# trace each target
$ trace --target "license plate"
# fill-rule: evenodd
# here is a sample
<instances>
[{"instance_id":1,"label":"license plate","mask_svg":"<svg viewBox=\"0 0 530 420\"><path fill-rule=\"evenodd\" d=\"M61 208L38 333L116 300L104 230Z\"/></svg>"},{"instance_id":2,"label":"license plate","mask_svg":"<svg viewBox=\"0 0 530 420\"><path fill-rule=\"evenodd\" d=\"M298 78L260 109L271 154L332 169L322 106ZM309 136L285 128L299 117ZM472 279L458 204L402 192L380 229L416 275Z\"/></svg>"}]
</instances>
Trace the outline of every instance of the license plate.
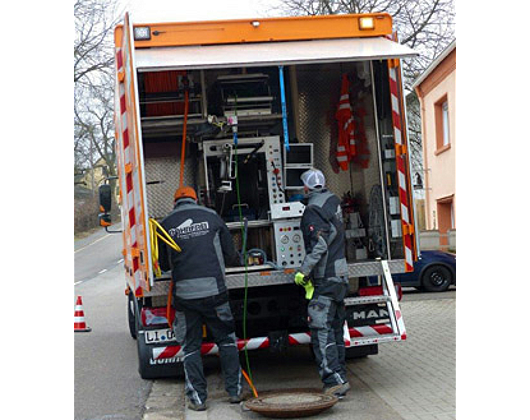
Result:
<instances>
[{"instance_id":1,"label":"license plate","mask_svg":"<svg viewBox=\"0 0 530 420\"><path fill-rule=\"evenodd\" d=\"M176 340L174 334L172 330L168 328L168 329L153 330L149 330L145 331L145 338L146 344L163 343Z\"/></svg>"}]
</instances>

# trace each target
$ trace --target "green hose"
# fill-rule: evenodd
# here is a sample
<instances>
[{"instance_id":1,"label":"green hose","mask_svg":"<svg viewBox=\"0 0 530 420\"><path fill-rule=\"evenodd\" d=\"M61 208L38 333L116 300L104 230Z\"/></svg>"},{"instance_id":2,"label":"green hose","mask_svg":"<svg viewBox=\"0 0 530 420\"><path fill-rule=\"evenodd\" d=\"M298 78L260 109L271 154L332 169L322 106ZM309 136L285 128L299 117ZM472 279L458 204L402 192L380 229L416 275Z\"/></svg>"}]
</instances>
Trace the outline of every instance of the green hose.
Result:
<instances>
[{"instance_id":1,"label":"green hose","mask_svg":"<svg viewBox=\"0 0 530 420\"><path fill-rule=\"evenodd\" d=\"M238 159L237 150L238 144L236 131L234 131L234 149L235 169L236 191L239 215L241 231L243 242L243 254L245 270L244 283L245 284L244 293L243 320L243 339L245 343L244 350L246 364L247 370L251 383L253 383L253 379L248 355L247 342L247 311L248 289L248 266L246 246L246 238L247 234L245 231L244 222L242 212L240 193L239 182ZM235 101L235 114L237 118L237 95Z\"/></svg>"}]
</instances>

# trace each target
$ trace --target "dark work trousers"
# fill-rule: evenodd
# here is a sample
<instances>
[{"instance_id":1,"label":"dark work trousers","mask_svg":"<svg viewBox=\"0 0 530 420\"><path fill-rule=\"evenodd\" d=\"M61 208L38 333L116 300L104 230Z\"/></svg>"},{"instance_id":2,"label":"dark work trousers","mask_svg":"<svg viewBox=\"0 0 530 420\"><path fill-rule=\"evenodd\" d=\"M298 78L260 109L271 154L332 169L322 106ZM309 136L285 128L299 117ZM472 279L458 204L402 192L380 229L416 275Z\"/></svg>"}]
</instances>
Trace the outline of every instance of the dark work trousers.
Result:
<instances>
[{"instance_id":1,"label":"dark work trousers","mask_svg":"<svg viewBox=\"0 0 530 420\"><path fill-rule=\"evenodd\" d=\"M177 299L175 303L175 317L173 325L176 340L183 346L184 356L183 364L185 375L185 392L190 401L196 404L203 404L207 398L207 382L204 374L201 353L201 348L203 331L202 326L206 324L218 347L226 391L232 396L241 394L242 388L242 379L239 358L239 354L236 344L234 320L227 299L216 296L207 298L187 300Z\"/></svg>"},{"instance_id":2,"label":"dark work trousers","mask_svg":"<svg viewBox=\"0 0 530 420\"><path fill-rule=\"evenodd\" d=\"M308 303L308 315L312 344L321 379L325 388L347 382L345 360L345 348L343 334L343 326L345 319L345 310L344 299L348 290L348 284L343 281L332 281L325 279L320 281L314 281L315 287L314 298Z\"/></svg>"}]
</instances>

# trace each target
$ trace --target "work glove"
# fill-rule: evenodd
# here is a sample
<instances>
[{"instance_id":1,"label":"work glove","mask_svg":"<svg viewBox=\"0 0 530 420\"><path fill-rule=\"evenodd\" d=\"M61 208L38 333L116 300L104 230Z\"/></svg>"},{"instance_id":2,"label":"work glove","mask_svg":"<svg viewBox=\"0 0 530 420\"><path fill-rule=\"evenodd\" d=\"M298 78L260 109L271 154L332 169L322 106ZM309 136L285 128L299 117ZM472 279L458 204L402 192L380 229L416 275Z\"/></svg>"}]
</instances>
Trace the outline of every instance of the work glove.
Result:
<instances>
[{"instance_id":1,"label":"work glove","mask_svg":"<svg viewBox=\"0 0 530 420\"><path fill-rule=\"evenodd\" d=\"M299 272L298 271L295 275L295 284L297 284L299 286L304 286L305 284L305 276L303 273Z\"/></svg>"},{"instance_id":2,"label":"work glove","mask_svg":"<svg viewBox=\"0 0 530 420\"><path fill-rule=\"evenodd\" d=\"M311 300L313 296L314 292L314 287L312 283L308 278L306 281L304 273L298 272L295 275L295 284L296 284L305 288L306 293L305 297L307 300Z\"/></svg>"}]
</instances>

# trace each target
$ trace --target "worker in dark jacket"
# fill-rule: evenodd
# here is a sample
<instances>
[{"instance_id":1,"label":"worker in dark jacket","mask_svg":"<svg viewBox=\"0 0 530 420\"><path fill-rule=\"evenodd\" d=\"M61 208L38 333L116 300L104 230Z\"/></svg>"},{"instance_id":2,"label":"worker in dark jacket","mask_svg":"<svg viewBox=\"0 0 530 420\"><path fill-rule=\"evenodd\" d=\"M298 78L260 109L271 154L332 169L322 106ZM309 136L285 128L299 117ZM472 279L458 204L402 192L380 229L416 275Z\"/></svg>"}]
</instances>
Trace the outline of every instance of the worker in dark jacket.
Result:
<instances>
[{"instance_id":1,"label":"worker in dark jacket","mask_svg":"<svg viewBox=\"0 0 530 420\"><path fill-rule=\"evenodd\" d=\"M302 266L295 275L295 283L306 287L306 298L311 299L308 305L308 317L312 343L321 379L324 385L324 392L343 397L350 388L346 375L343 327L345 316L344 299L348 290L348 269L344 250L345 238L340 199L325 188L325 177L319 169L311 169L303 173L301 177L306 195L304 212L301 222L301 229L303 234L306 253Z\"/></svg>"},{"instance_id":2,"label":"worker in dark jacket","mask_svg":"<svg viewBox=\"0 0 530 420\"><path fill-rule=\"evenodd\" d=\"M205 402L207 398L207 383L204 376L201 355L203 324L207 325L219 349L221 364L225 380L225 388L229 395L231 404L241 402L242 380L238 349L236 345L234 320L230 309L225 281L225 264L240 266L239 255L235 249L232 238L226 225L216 212L197 204L197 197L193 188L183 187L176 190L174 210L162 221L161 225L181 248L182 252L176 252L160 241L160 267L165 271L171 269L173 286L173 305L175 309L175 317L173 325L176 340L183 346L184 355L185 389L191 409L201 411L206 409Z\"/></svg>"}]
</instances>

